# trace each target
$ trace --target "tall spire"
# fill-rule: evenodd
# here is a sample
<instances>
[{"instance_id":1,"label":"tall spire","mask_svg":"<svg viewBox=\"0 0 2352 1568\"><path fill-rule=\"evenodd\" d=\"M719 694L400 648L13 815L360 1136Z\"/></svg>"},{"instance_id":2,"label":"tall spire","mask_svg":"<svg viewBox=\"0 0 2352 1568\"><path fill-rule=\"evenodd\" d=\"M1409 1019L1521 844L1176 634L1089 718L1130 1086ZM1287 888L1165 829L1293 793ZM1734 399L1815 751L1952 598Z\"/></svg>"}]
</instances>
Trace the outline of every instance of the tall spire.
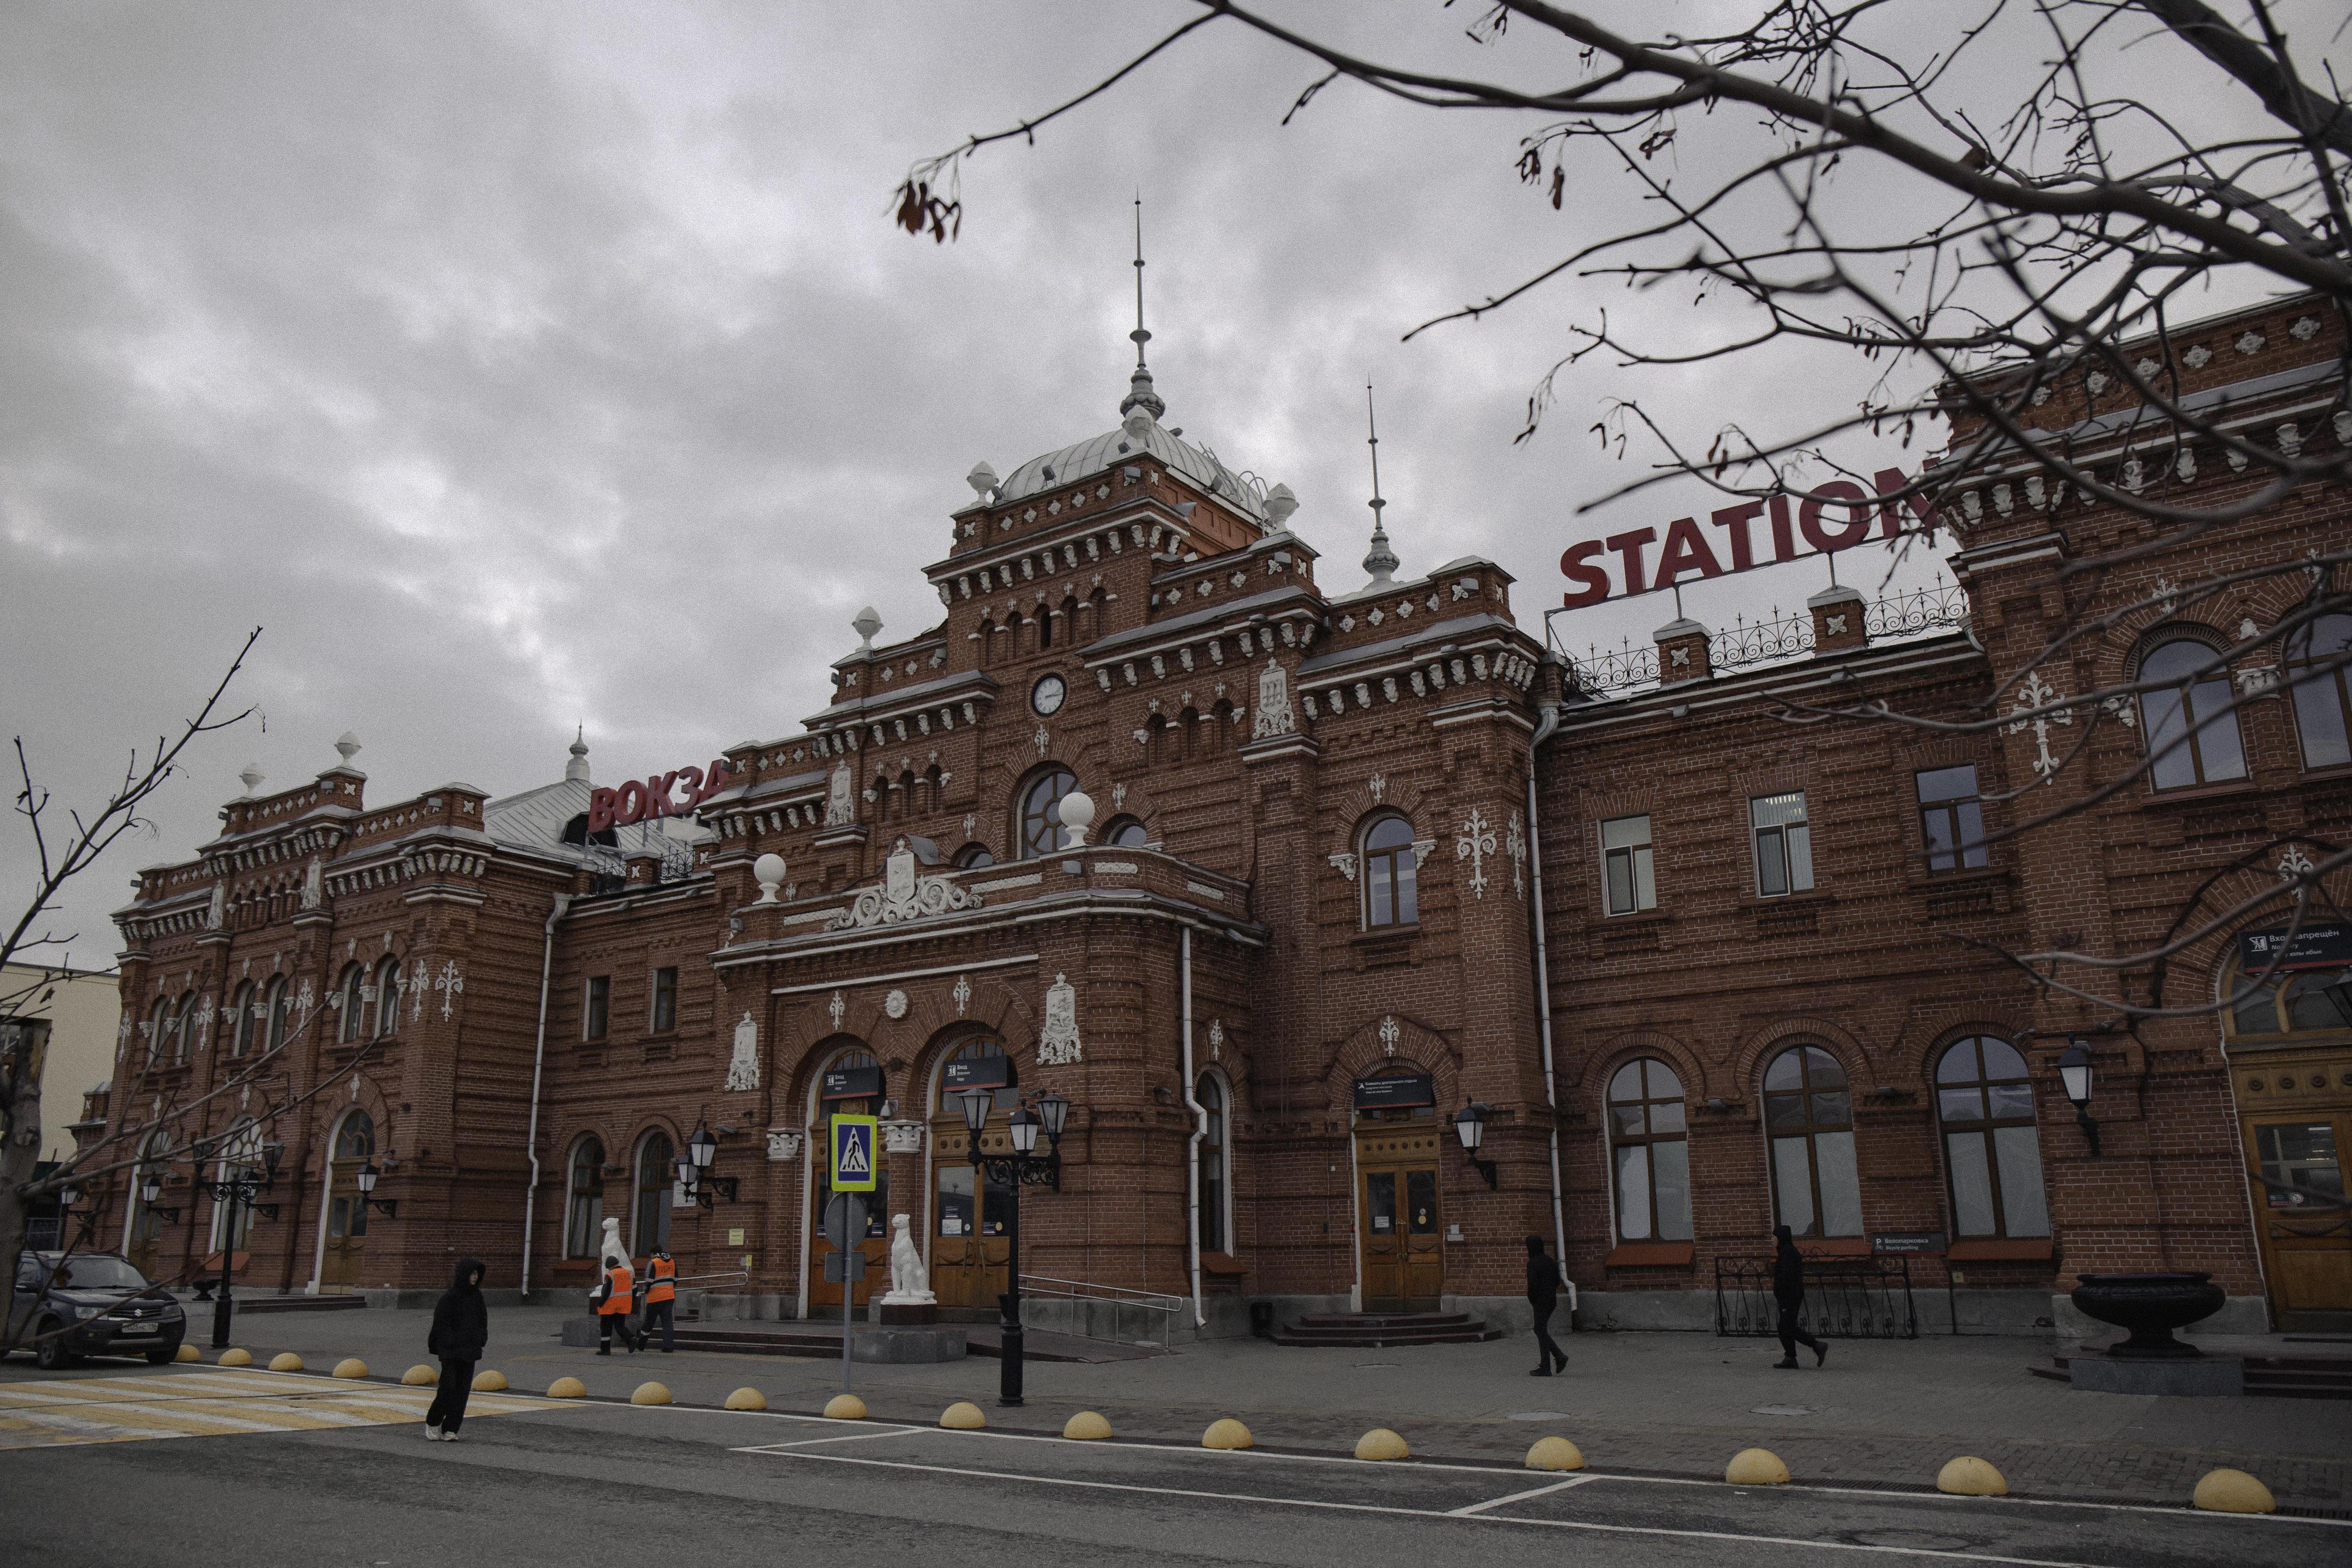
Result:
<instances>
[{"instance_id":1,"label":"tall spire","mask_svg":"<svg viewBox=\"0 0 2352 1568\"><path fill-rule=\"evenodd\" d=\"M566 765L564 777L567 781L589 782L590 779L588 758L589 749L584 741L584 726L576 731L575 740L569 748L570 759Z\"/></svg>"},{"instance_id":2,"label":"tall spire","mask_svg":"<svg viewBox=\"0 0 2352 1568\"><path fill-rule=\"evenodd\" d=\"M1372 495L1369 504L1373 512L1374 521L1370 550L1362 564L1371 579L1371 586L1381 587L1390 583L1400 562L1391 547L1382 525L1382 513L1386 503L1380 495L1377 454L1378 441L1371 380L1368 377L1367 391L1368 446L1370 450Z\"/></svg>"},{"instance_id":3,"label":"tall spire","mask_svg":"<svg viewBox=\"0 0 2352 1568\"><path fill-rule=\"evenodd\" d=\"M1129 394L1120 402L1119 411L1123 417L1139 407L1155 422L1165 413L1165 404L1154 391L1152 376L1145 361L1145 346L1152 335L1144 325L1143 252L1140 230L1140 191L1135 198L1135 232L1136 329L1129 335L1137 347L1137 363L1131 376Z\"/></svg>"}]
</instances>

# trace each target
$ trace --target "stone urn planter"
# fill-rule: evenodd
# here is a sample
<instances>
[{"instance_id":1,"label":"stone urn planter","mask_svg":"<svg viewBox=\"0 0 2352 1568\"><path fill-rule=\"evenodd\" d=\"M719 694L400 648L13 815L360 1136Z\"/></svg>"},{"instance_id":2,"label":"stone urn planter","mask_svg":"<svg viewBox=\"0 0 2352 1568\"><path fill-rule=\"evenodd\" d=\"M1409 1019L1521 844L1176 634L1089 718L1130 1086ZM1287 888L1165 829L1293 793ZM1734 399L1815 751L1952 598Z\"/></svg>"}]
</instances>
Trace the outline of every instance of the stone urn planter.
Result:
<instances>
[{"instance_id":1,"label":"stone urn planter","mask_svg":"<svg viewBox=\"0 0 2352 1568\"><path fill-rule=\"evenodd\" d=\"M2110 1356L2131 1359L2196 1357L2202 1352L2174 1338L2172 1331L2209 1317L2225 1306L2226 1295L2207 1272L2084 1274L2070 1299L2086 1315L2127 1330L2129 1338L2107 1351Z\"/></svg>"}]
</instances>

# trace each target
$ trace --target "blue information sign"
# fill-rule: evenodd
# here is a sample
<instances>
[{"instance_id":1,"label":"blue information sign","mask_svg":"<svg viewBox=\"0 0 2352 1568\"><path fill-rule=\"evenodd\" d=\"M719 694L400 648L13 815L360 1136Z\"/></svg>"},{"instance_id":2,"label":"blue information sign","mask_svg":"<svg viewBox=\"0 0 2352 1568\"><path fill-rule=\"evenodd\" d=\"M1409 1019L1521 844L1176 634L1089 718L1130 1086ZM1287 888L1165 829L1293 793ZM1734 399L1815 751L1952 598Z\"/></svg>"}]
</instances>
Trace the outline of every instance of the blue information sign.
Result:
<instances>
[{"instance_id":1,"label":"blue information sign","mask_svg":"<svg viewBox=\"0 0 2352 1568\"><path fill-rule=\"evenodd\" d=\"M872 1116L837 1115L828 1119L831 1167L830 1187L836 1192L870 1192L877 1188L876 1150L877 1145L878 1118Z\"/></svg>"}]
</instances>

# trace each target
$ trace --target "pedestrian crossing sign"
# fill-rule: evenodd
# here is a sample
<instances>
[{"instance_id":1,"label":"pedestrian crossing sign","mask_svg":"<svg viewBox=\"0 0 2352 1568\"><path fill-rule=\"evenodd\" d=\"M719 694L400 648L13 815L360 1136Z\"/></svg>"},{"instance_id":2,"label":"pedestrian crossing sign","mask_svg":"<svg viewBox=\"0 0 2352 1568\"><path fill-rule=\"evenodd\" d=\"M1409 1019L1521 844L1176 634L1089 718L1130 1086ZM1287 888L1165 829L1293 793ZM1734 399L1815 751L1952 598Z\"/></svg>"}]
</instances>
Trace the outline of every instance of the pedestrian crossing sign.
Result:
<instances>
[{"instance_id":1,"label":"pedestrian crossing sign","mask_svg":"<svg viewBox=\"0 0 2352 1568\"><path fill-rule=\"evenodd\" d=\"M878 1128L878 1117L844 1114L829 1118L831 1161L830 1188L836 1192L870 1192L877 1187L875 1155Z\"/></svg>"}]
</instances>

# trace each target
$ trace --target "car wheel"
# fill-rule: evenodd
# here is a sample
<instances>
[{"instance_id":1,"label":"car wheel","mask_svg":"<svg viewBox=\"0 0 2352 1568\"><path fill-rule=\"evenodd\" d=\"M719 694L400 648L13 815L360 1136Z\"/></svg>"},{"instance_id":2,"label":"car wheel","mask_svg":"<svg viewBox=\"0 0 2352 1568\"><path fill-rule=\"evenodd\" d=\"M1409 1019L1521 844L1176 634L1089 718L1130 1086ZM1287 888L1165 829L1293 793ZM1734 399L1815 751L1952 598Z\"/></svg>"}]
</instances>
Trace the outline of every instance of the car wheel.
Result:
<instances>
[{"instance_id":1,"label":"car wheel","mask_svg":"<svg viewBox=\"0 0 2352 1568\"><path fill-rule=\"evenodd\" d=\"M62 1334L56 1333L64 1326L57 1319L44 1319L36 1333L41 1337L36 1350L37 1364L45 1371L57 1371L67 1369L75 1364L78 1359L66 1346Z\"/></svg>"},{"instance_id":2,"label":"car wheel","mask_svg":"<svg viewBox=\"0 0 2352 1568\"><path fill-rule=\"evenodd\" d=\"M178 1346L160 1346L146 1353L146 1359L151 1364L161 1365L171 1364L176 1360Z\"/></svg>"}]
</instances>

